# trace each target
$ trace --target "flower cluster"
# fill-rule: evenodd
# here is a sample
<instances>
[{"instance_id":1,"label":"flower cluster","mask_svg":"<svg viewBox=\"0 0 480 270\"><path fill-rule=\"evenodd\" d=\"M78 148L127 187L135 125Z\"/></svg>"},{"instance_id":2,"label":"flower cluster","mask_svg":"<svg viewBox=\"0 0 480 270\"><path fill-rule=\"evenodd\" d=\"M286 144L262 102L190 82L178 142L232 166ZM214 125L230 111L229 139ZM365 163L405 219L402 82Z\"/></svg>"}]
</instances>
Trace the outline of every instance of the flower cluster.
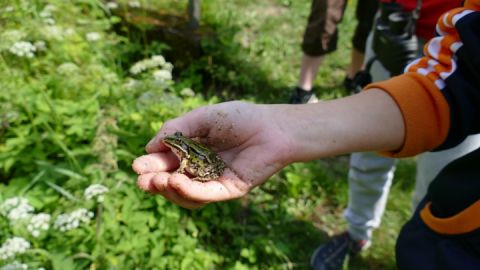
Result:
<instances>
[{"instance_id":1,"label":"flower cluster","mask_svg":"<svg viewBox=\"0 0 480 270\"><path fill-rule=\"evenodd\" d=\"M123 85L123 87L129 90L132 90L140 86L141 84L138 80L132 79L131 78L127 80Z\"/></svg>"},{"instance_id":2,"label":"flower cluster","mask_svg":"<svg viewBox=\"0 0 480 270\"><path fill-rule=\"evenodd\" d=\"M168 81L172 80L172 75L171 71L164 69L166 70L156 70L153 72L153 76L155 80L161 84L163 84Z\"/></svg>"},{"instance_id":3,"label":"flower cluster","mask_svg":"<svg viewBox=\"0 0 480 270\"><path fill-rule=\"evenodd\" d=\"M100 33L96 32L90 32L86 34L86 37L87 41L92 42L93 42L97 41L101 39L101 37Z\"/></svg>"},{"instance_id":4,"label":"flower cluster","mask_svg":"<svg viewBox=\"0 0 480 270\"><path fill-rule=\"evenodd\" d=\"M53 5L49 4L44 7L44 8L39 14L39 16L46 22L44 23L51 24L55 24L55 20L53 19L52 12L56 10L56 7Z\"/></svg>"},{"instance_id":5,"label":"flower cluster","mask_svg":"<svg viewBox=\"0 0 480 270\"><path fill-rule=\"evenodd\" d=\"M8 13L14 11L14 7L12 6L7 6L2 10L6 13Z\"/></svg>"},{"instance_id":6,"label":"flower cluster","mask_svg":"<svg viewBox=\"0 0 480 270\"><path fill-rule=\"evenodd\" d=\"M35 237L40 236L41 230L48 230L51 217L47 214L43 213L38 214L34 214L34 208L29 204L27 199L20 197L14 197L7 200L0 205L0 213L8 219L12 224L16 224L20 222L20 221L27 226L27 230Z\"/></svg>"},{"instance_id":7,"label":"flower cluster","mask_svg":"<svg viewBox=\"0 0 480 270\"><path fill-rule=\"evenodd\" d=\"M63 41L65 37L66 35L67 37L67 31L63 26L59 25L48 25L41 27L39 30L45 39L49 41L51 40L54 41Z\"/></svg>"},{"instance_id":8,"label":"flower cluster","mask_svg":"<svg viewBox=\"0 0 480 270\"><path fill-rule=\"evenodd\" d=\"M171 71L173 69L173 65L171 63L167 62L166 61L164 57L160 55L155 55L148 59L145 59L140 61L136 63L130 68L130 72L134 75L140 74L141 73L146 70L161 67L162 69Z\"/></svg>"},{"instance_id":9,"label":"flower cluster","mask_svg":"<svg viewBox=\"0 0 480 270\"><path fill-rule=\"evenodd\" d=\"M103 202L104 198L103 194L107 192L108 192L108 188L100 184L92 184L84 191L84 195L87 200L90 200L96 197L98 203Z\"/></svg>"},{"instance_id":10,"label":"flower cluster","mask_svg":"<svg viewBox=\"0 0 480 270\"><path fill-rule=\"evenodd\" d=\"M28 35L24 32L19 30L4 30L0 35L1 41L4 42L8 43L10 46L15 42L21 41L23 39Z\"/></svg>"},{"instance_id":11,"label":"flower cluster","mask_svg":"<svg viewBox=\"0 0 480 270\"><path fill-rule=\"evenodd\" d=\"M79 71L79 67L75 64L70 62L66 62L57 67L57 71L59 74L66 75L73 74Z\"/></svg>"},{"instance_id":12,"label":"flower cluster","mask_svg":"<svg viewBox=\"0 0 480 270\"><path fill-rule=\"evenodd\" d=\"M141 7L141 5L139 1L129 1L128 4L131 8L137 8Z\"/></svg>"},{"instance_id":13,"label":"flower cluster","mask_svg":"<svg viewBox=\"0 0 480 270\"><path fill-rule=\"evenodd\" d=\"M28 265L23 263L17 262L19 261L15 261L11 263L3 266L0 269L1 270L24 270L28 269Z\"/></svg>"},{"instance_id":14,"label":"flower cluster","mask_svg":"<svg viewBox=\"0 0 480 270\"><path fill-rule=\"evenodd\" d=\"M49 214L43 213L39 213L41 214L34 215L30 218L30 222L27 226L27 230L31 233L33 237L39 237L41 233L41 231L45 231L49 229L51 217Z\"/></svg>"},{"instance_id":15,"label":"flower cluster","mask_svg":"<svg viewBox=\"0 0 480 270\"><path fill-rule=\"evenodd\" d=\"M182 96L189 97L193 97L195 94L195 92L190 88L185 88L181 90L180 93Z\"/></svg>"},{"instance_id":16,"label":"flower cluster","mask_svg":"<svg viewBox=\"0 0 480 270\"><path fill-rule=\"evenodd\" d=\"M7 259L13 258L18 254L22 254L26 252L30 247L30 243L26 240L24 238L18 237L13 237L8 239L4 242L0 248L0 259L6 260Z\"/></svg>"},{"instance_id":17,"label":"flower cluster","mask_svg":"<svg viewBox=\"0 0 480 270\"><path fill-rule=\"evenodd\" d=\"M33 214L34 208L29 204L27 199L20 197L14 197L7 200L0 205L0 212L3 216L7 217L10 222L14 223L19 220L23 219L28 218Z\"/></svg>"},{"instance_id":18,"label":"flower cluster","mask_svg":"<svg viewBox=\"0 0 480 270\"><path fill-rule=\"evenodd\" d=\"M52 17L52 11L55 11L56 9L55 5L49 4L44 7L44 8L39 14L40 17L45 18Z\"/></svg>"},{"instance_id":19,"label":"flower cluster","mask_svg":"<svg viewBox=\"0 0 480 270\"><path fill-rule=\"evenodd\" d=\"M110 1L112 2L107 2L106 5L107 8L111 10L113 9L117 9L119 6L116 2Z\"/></svg>"},{"instance_id":20,"label":"flower cluster","mask_svg":"<svg viewBox=\"0 0 480 270\"><path fill-rule=\"evenodd\" d=\"M61 232L70 231L70 230L78 228L81 224L82 223L89 223L95 214L87 209L82 208L74 211L70 213L62 214L57 217L54 224L54 228L60 230Z\"/></svg>"},{"instance_id":21,"label":"flower cluster","mask_svg":"<svg viewBox=\"0 0 480 270\"><path fill-rule=\"evenodd\" d=\"M45 41L39 40L40 41L35 41L33 45L35 46L38 51L45 51L46 49L46 45Z\"/></svg>"},{"instance_id":22,"label":"flower cluster","mask_svg":"<svg viewBox=\"0 0 480 270\"><path fill-rule=\"evenodd\" d=\"M13 54L18 56L21 57L33 58L36 50L36 48L31 42L23 41L18 41L20 42L16 42L10 47L9 51Z\"/></svg>"}]
</instances>

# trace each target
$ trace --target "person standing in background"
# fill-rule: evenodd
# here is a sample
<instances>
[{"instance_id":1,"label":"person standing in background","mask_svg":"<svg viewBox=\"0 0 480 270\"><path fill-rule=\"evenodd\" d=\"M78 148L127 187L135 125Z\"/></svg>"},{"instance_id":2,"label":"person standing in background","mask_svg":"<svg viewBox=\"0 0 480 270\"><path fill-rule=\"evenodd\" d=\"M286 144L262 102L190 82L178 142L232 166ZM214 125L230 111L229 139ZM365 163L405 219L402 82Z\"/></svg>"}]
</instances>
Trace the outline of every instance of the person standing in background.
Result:
<instances>
[{"instance_id":1,"label":"person standing in background","mask_svg":"<svg viewBox=\"0 0 480 270\"><path fill-rule=\"evenodd\" d=\"M291 104L301 104L318 101L313 89L314 80L319 68L323 62L326 54L329 54L337 49L338 35L338 25L342 19L346 8L347 0L313 0L307 25L303 37L302 48L303 54L301 60L301 64L300 73L297 85L293 90L289 102ZM357 23L352 40L352 48L350 65L347 69L343 85L349 92L353 92L355 87L353 79L357 72L361 70L363 66L365 46L368 35L372 27L374 16L377 10L378 4L378 0L357 0L356 13Z\"/></svg>"}]
</instances>

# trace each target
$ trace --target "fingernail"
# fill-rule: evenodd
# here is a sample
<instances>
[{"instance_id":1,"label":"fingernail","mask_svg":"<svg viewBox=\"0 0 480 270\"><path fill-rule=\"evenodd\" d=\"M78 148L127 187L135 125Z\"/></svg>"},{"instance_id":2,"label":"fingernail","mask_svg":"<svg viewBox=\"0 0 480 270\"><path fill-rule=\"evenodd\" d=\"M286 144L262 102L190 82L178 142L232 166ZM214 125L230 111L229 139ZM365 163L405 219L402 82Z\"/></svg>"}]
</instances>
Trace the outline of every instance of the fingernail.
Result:
<instances>
[{"instance_id":1,"label":"fingernail","mask_svg":"<svg viewBox=\"0 0 480 270\"><path fill-rule=\"evenodd\" d=\"M147 143L146 148L147 149L148 149L152 147L154 146L152 145L154 145L156 140L154 139L156 138L153 138Z\"/></svg>"}]
</instances>

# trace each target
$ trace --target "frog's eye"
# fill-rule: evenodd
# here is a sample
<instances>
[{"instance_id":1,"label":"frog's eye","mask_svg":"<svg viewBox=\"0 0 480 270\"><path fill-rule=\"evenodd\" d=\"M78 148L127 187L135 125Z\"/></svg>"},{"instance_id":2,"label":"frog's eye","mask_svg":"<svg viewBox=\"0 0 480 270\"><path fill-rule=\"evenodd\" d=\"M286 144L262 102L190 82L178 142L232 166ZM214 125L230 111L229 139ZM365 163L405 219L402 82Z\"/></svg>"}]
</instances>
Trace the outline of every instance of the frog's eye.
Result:
<instances>
[{"instance_id":1,"label":"frog's eye","mask_svg":"<svg viewBox=\"0 0 480 270\"><path fill-rule=\"evenodd\" d=\"M176 131L174 134L174 136L181 137L179 136L183 136L182 132Z\"/></svg>"}]
</instances>

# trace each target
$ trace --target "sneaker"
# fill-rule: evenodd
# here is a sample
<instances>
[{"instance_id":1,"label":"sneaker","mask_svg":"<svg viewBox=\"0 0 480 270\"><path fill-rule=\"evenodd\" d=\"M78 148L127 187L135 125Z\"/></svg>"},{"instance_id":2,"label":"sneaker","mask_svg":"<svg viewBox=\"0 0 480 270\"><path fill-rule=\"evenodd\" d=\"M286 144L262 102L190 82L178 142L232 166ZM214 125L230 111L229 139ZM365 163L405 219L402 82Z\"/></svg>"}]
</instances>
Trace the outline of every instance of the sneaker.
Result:
<instances>
[{"instance_id":1,"label":"sneaker","mask_svg":"<svg viewBox=\"0 0 480 270\"><path fill-rule=\"evenodd\" d=\"M354 256L366 249L370 245L370 241L366 240L361 240L357 241L351 238L348 232L341 233L342 234L335 236L328 242L318 247L314 252L311 258L311 266L316 270L337 270L342 268L347 256Z\"/></svg>"},{"instance_id":2,"label":"sneaker","mask_svg":"<svg viewBox=\"0 0 480 270\"><path fill-rule=\"evenodd\" d=\"M343 85L346 90L351 94L356 94L363 90L364 87L372 82L372 79L370 73L362 70L355 74L354 78L352 79L351 79L346 76L343 82Z\"/></svg>"},{"instance_id":3,"label":"sneaker","mask_svg":"<svg viewBox=\"0 0 480 270\"><path fill-rule=\"evenodd\" d=\"M315 95L313 91L313 89L309 91L303 90L303 89L299 87L295 87L294 92L291 96L289 102L289 104L300 104L313 103L317 103L318 99Z\"/></svg>"},{"instance_id":4,"label":"sneaker","mask_svg":"<svg viewBox=\"0 0 480 270\"><path fill-rule=\"evenodd\" d=\"M355 93L356 89L356 84L355 86L354 80L346 76L343 82L343 86L346 91L350 93Z\"/></svg>"}]
</instances>

